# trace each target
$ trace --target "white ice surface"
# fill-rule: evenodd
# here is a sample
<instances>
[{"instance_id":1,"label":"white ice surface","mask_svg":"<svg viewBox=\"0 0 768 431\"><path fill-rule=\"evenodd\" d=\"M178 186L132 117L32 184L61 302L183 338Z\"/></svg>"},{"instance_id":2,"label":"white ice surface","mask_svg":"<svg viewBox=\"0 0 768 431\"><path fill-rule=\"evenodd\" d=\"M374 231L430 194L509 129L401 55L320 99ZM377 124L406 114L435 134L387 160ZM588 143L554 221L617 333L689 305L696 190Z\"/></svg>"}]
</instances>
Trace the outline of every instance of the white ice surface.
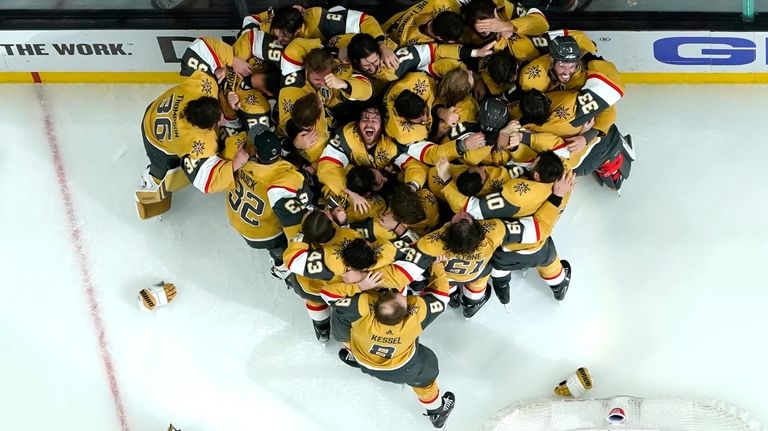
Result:
<instances>
[{"instance_id":1,"label":"white ice surface","mask_svg":"<svg viewBox=\"0 0 768 431\"><path fill-rule=\"evenodd\" d=\"M436 321L420 339L437 353L440 361L440 386L456 393L457 406L449 421L448 430L473 430L495 411L517 400L550 396L553 385L580 365L590 367L596 382L593 398L624 394L649 397L719 398L744 408L768 425L768 407L764 390L768 296L764 273L768 251L765 179L768 127L762 112L768 86L630 86L619 108L619 128L633 136L639 157L620 197L583 177L554 234L559 253L573 265L572 286L564 303L557 303L533 270L513 287L509 316L494 299L468 323L453 310ZM269 277L267 254L250 249L227 224L223 195L204 195L190 188L174 195L173 208L162 220L138 221L132 194L146 161L138 127L145 106L166 88L158 85L45 85L43 91L71 190L78 226L96 292L129 428L135 431L164 431L170 421L185 431L272 430L432 430L410 389L375 380L340 363L334 342L323 349L315 339L302 300ZM33 85L0 86L0 197L0 256L4 277L0 290L0 430L120 430L106 377L44 126L42 110ZM160 279L174 282L180 291L175 303L154 313L142 313L135 304L138 290Z\"/></svg>"}]
</instances>

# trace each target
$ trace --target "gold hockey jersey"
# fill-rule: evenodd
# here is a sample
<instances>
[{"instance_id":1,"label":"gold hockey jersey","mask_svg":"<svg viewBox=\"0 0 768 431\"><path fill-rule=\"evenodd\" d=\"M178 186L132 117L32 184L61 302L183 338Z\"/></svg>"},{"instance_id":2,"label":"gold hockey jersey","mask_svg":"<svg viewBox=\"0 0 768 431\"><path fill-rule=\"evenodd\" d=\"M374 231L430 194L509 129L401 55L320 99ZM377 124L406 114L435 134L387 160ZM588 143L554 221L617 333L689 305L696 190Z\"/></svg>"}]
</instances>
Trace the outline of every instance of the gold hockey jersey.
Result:
<instances>
[{"instance_id":1,"label":"gold hockey jersey","mask_svg":"<svg viewBox=\"0 0 768 431\"><path fill-rule=\"evenodd\" d=\"M450 182L442 191L445 199L455 213L464 211L476 218L501 218L506 219L534 214L552 192L553 183L543 183L523 178L515 178L502 183L501 190L479 197L468 197L460 193L454 181Z\"/></svg>"},{"instance_id":2,"label":"gold hockey jersey","mask_svg":"<svg viewBox=\"0 0 768 431\"><path fill-rule=\"evenodd\" d=\"M231 225L240 235L251 242L265 242L276 238L284 232L287 238L293 238L300 232L301 222L306 212L306 205L311 199L311 193L303 175L289 162L280 160L267 166L250 159L237 173L234 186L229 192L226 202L227 214Z\"/></svg>"},{"instance_id":3,"label":"gold hockey jersey","mask_svg":"<svg viewBox=\"0 0 768 431\"><path fill-rule=\"evenodd\" d=\"M224 80L220 84L219 99L222 111L228 123L227 127L243 130L248 130L252 127L258 124L268 128L269 130L274 131L274 127L271 117L271 109L268 100L265 95L258 90L252 88L248 85L248 81L243 79L230 70L226 75ZM238 95L240 103L240 109L236 110L232 109L227 99L229 92L234 92Z\"/></svg>"},{"instance_id":4,"label":"gold hockey jersey","mask_svg":"<svg viewBox=\"0 0 768 431\"><path fill-rule=\"evenodd\" d=\"M320 39L324 42L336 35L351 33L368 33L375 37L384 36L381 27L376 19L372 16L360 11L347 9L341 6L335 6L328 9L320 7L313 7L305 9L303 14L304 18L303 28L297 37ZM271 33L271 26L274 10L270 9L258 14L251 15L244 20L246 27L252 25L267 33Z\"/></svg>"},{"instance_id":5,"label":"gold hockey jersey","mask_svg":"<svg viewBox=\"0 0 768 431\"><path fill-rule=\"evenodd\" d=\"M490 193L499 192L502 190L502 186L512 178L507 168L499 166L483 166L487 177L478 196L484 196ZM450 180L445 182L439 177L436 167L431 167L429 173L428 186L430 191L437 197L448 202L454 212L458 212L457 209L461 208L463 204L452 203L446 199L443 193L443 189L449 184L454 182ZM460 164L451 164L449 170L451 179L455 179L471 166Z\"/></svg>"},{"instance_id":6,"label":"gold hockey jersey","mask_svg":"<svg viewBox=\"0 0 768 431\"><path fill-rule=\"evenodd\" d=\"M332 303L334 309L332 326L333 336L338 342L348 342L352 353L361 366L375 370L395 370L406 364L416 352L419 334L445 310L448 299L449 286L442 264L432 265L432 275L429 286L422 295L407 295L408 314L399 325L386 325L379 322L374 317L373 308L378 296L377 291L369 291L357 294L351 297L338 299Z\"/></svg>"},{"instance_id":7,"label":"gold hockey jersey","mask_svg":"<svg viewBox=\"0 0 768 431\"><path fill-rule=\"evenodd\" d=\"M427 139L432 123L431 109L437 89L435 79L422 72L410 72L402 77L399 81L394 82L384 96L385 114L385 133L397 142L404 145ZM394 101L401 92L406 89L411 90L425 101L427 106L427 118L425 124L418 124L407 121L397 114L394 107Z\"/></svg>"},{"instance_id":8,"label":"gold hockey jersey","mask_svg":"<svg viewBox=\"0 0 768 431\"><path fill-rule=\"evenodd\" d=\"M466 254L458 254L450 252L445 248L443 234L450 222L439 229L422 237L418 242L416 248L428 261L444 254L447 258L445 269L449 280L458 283L468 283L488 274L490 270L489 262L495 250L505 242L511 242L519 239L520 234L514 224L515 222L496 220L482 220L481 223L487 235L474 252Z\"/></svg>"},{"instance_id":9,"label":"gold hockey jersey","mask_svg":"<svg viewBox=\"0 0 768 431\"><path fill-rule=\"evenodd\" d=\"M183 171L196 188L206 193L223 191L230 188L234 181L231 161L223 159L217 155L218 145L217 132L212 129L204 130L194 126L180 116L188 102L205 96L218 97L218 88L214 78L200 70L195 70L190 77L180 84L168 90L150 104L145 112L142 124L142 136L145 141L164 153L180 157Z\"/></svg>"}]
</instances>

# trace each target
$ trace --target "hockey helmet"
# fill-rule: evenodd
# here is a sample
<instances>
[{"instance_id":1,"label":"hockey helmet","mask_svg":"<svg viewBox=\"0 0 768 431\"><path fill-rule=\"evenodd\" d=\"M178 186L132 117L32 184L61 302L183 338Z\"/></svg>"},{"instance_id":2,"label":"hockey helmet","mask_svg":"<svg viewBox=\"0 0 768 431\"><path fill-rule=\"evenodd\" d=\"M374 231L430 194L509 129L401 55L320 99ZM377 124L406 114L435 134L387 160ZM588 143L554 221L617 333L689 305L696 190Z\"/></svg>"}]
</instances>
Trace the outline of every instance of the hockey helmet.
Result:
<instances>
[{"instance_id":1,"label":"hockey helmet","mask_svg":"<svg viewBox=\"0 0 768 431\"><path fill-rule=\"evenodd\" d=\"M559 36L551 40L550 45L550 53L553 60L566 63L574 63L578 61L580 57L580 49L576 39L571 36Z\"/></svg>"},{"instance_id":2,"label":"hockey helmet","mask_svg":"<svg viewBox=\"0 0 768 431\"><path fill-rule=\"evenodd\" d=\"M498 98L494 97L488 97L481 103L479 113L479 121L481 130L485 133L491 134L496 133L508 123L509 119L509 115L506 104Z\"/></svg>"},{"instance_id":3,"label":"hockey helmet","mask_svg":"<svg viewBox=\"0 0 768 431\"><path fill-rule=\"evenodd\" d=\"M248 140L253 144L257 156L260 163L265 164L269 164L277 160L282 155L282 148L280 139L271 131L262 125L256 125L249 130L248 135Z\"/></svg>"}]
</instances>

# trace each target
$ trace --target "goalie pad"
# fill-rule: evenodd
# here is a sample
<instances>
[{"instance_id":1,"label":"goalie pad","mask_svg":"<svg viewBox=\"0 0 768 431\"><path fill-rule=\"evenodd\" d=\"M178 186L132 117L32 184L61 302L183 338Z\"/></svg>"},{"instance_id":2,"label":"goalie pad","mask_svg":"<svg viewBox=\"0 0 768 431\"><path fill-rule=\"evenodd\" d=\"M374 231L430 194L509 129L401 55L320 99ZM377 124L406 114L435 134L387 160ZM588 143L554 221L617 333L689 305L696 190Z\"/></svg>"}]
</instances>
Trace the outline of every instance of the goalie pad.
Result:
<instances>
[{"instance_id":1,"label":"goalie pad","mask_svg":"<svg viewBox=\"0 0 768 431\"><path fill-rule=\"evenodd\" d=\"M146 311L152 311L158 308L166 305L174 300L176 296L176 289L174 284L170 283L165 283L161 281L157 284L141 290L138 295L138 301L140 308Z\"/></svg>"},{"instance_id":2,"label":"goalie pad","mask_svg":"<svg viewBox=\"0 0 768 431\"><path fill-rule=\"evenodd\" d=\"M587 368L581 367L576 370L576 372L569 376L564 380L554 389L554 393L559 396L566 397L572 397L577 398L593 387L593 382L590 374Z\"/></svg>"}]
</instances>

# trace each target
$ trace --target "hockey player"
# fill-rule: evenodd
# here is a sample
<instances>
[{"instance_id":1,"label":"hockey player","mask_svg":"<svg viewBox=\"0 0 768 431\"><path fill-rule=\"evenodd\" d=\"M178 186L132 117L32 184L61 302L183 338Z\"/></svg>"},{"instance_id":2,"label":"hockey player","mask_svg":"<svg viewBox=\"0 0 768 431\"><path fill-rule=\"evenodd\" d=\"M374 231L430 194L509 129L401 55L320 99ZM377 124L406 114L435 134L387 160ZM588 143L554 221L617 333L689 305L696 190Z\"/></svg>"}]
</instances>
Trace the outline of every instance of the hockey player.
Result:
<instances>
[{"instance_id":1,"label":"hockey player","mask_svg":"<svg viewBox=\"0 0 768 431\"><path fill-rule=\"evenodd\" d=\"M604 63L595 63L592 68L599 69L604 66L605 61L595 55L597 47L584 33L577 31L560 30L547 33L541 37L543 49L549 48L549 54L540 56L521 68L519 76L520 86L523 91L533 89L545 92L556 90L573 89L580 89L586 82L592 60L599 60Z\"/></svg>"},{"instance_id":2,"label":"hockey player","mask_svg":"<svg viewBox=\"0 0 768 431\"><path fill-rule=\"evenodd\" d=\"M421 71L443 77L448 71L460 66L455 60L467 61L473 58L480 58L492 54L492 44L477 49L453 44L439 44L433 43L427 44L407 45L396 50L395 54L398 61L397 67L391 67L383 61L384 57L379 45L372 36L363 33L353 36L348 46L340 50L340 57L345 52L352 66L373 81L374 89L374 94L381 94L384 88L389 82L397 80L406 73L412 71Z\"/></svg>"},{"instance_id":3,"label":"hockey player","mask_svg":"<svg viewBox=\"0 0 768 431\"><path fill-rule=\"evenodd\" d=\"M464 22L461 16L457 13L449 11L441 11L433 16L427 15L422 15L410 20L402 20L397 26L390 29L388 36L399 46L434 42L441 43L458 43L461 38L464 31Z\"/></svg>"},{"instance_id":4,"label":"hockey player","mask_svg":"<svg viewBox=\"0 0 768 431\"><path fill-rule=\"evenodd\" d=\"M519 63L530 61L542 54L535 48L539 38L549 29L549 25L544 15L540 10L535 8L527 9L517 2L485 0L471 0L462 10L468 26L472 31L465 34L465 43L471 44L475 46L496 40L495 50L508 50Z\"/></svg>"},{"instance_id":5,"label":"hockey player","mask_svg":"<svg viewBox=\"0 0 768 431\"><path fill-rule=\"evenodd\" d=\"M139 217L145 219L162 214L170 208L172 194L191 183L205 193L224 191L234 184L234 172L247 161L248 155L244 150L238 151L233 161L225 160L218 156L218 128L223 119L218 99L218 85L214 78L217 74L223 78L226 73L224 67L234 63L231 47L214 39L197 39L186 52L182 70L190 75L183 83L168 90L155 100L146 110L142 123L142 134L144 145L150 164L143 174L141 186L136 192L136 200Z\"/></svg>"},{"instance_id":6,"label":"hockey player","mask_svg":"<svg viewBox=\"0 0 768 431\"><path fill-rule=\"evenodd\" d=\"M310 164L316 167L317 163L320 158L329 139L328 123L325 110L317 93L309 93L296 100L290 112L291 116L283 125L283 134L288 137L284 146L292 152L300 156L303 161L296 161L297 164Z\"/></svg>"},{"instance_id":7,"label":"hockey player","mask_svg":"<svg viewBox=\"0 0 768 431\"><path fill-rule=\"evenodd\" d=\"M294 6L287 6L276 9L271 9L256 15L252 15L244 19L244 26L255 25L262 31L270 33L277 37L278 43L285 47L296 38L319 39L324 43L334 36L345 34L368 33L375 37L383 37L384 35L380 26L374 17L359 11L351 10L338 6L327 9L319 7L313 7L306 9Z\"/></svg>"},{"instance_id":8,"label":"hockey player","mask_svg":"<svg viewBox=\"0 0 768 431\"><path fill-rule=\"evenodd\" d=\"M540 153L529 171L517 178L511 179L501 184L498 191L481 196L483 185L487 180L484 170L479 169L466 171L451 182L447 163L438 164L438 173L443 181L449 182L442 190L442 194L454 212L465 211L477 218L508 218L532 215L546 201L552 192L554 183L561 177L564 171L564 166L560 158L552 151Z\"/></svg>"},{"instance_id":9,"label":"hockey player","mask_svg":"<svg viewBox=\"0 0 768 431\"><path fill-rule=\"evenodd\" d=\"M384 135L380 110L376 107L368 107L362 110L358 121L348 124L334 134L323 152L318 165L318 177L321 183L325 185L331 193L338 195L347 194L356 210L360 212L367 211L370 206L365 199L352 191L347 187L345 170L351 165L374 168L378 170L383 170L394 164L404 172L404 181L411 183L417 188L424 184L426 172L426 167L417 160L402 153L390 137Z\"/></svg>"},{"instance_id":10,"label":"hockey player","mask_svg":"<svg viewBox=\"0 0 768 431\"><path fill-rule=\"evenodd\" d=\"M441 393L436 381L439 372L437 357L432 350L419 343L418 338L422 331L439 315L445 310L445 304L448 300L448 284L442 262L436 261L432 266L432 277L424 295L410 295L406 297L395 290L366 291L349 298L343 298L333 302L333 338L347 346L339 352L340 359L348 365L359 368L362 372L384 381L411 386L425 410L432 424L437 428L443 427L455 404L455 395L450 392ZM399 286L384 285L398 290Z\"/></svg>"},{"instance_id":11,"label":"hockey player","mask_svg":"<svg viewBox=\"0 0 768 431\"><path fill-rule=\"evenodd\" d=\"M248 161L237 173L234 186L230 191L227 198L227 214L232 226L252 248L268 250L272 263L272 275L283 280L289 274L283 262L283 255L287 246L287 238L293 238L299 233L301 222L306 212L306 204L312 201L306 178L296 170L292 164L281 159L281 144L278 138L270 131L255 126L248 134L248 140L255 146L256 158Z\"/></svg>"},{"instance_id":12,"label":"hockey player","mask_svg":"<svg viewBox=\"0 0 768 431\"><path fill-rule=\"evenodd\" d=\"M284 76L278 100L278 130L285 130L285 124L291 117L294 103L303 96L309 93L317 93L324 107L337 112L349 101L364 101L370 98L373 90L370 81L362 75L353 72L351 66L337 63L329 51L321 48L314 48L302 60L304 69ZM329 127L335 127L336 123L330 120L334 117L326 115L329 121ZM343 118L339 118L343 125L347 122Z\"/></svg>"},{"instance_id":13,"label":"hockey player","mask_svg":"<svg viewBox=\"0 0 768 431\"><path fill-rule=\"evenodd\" d=\"M622 136L613 122L615 118L615 110L613 106L623 94L621 88L599 75L591 77L581 91L555 91L544 95L536 90L523 93L520 105L526 132L518 132L518 140L523 144L513 151L513 157L518 158L517 153L532 149L538 152L552 150L563 159L567 168L574 169L576 175L582 176L595 172L600 182L618 191L628 176L635 156L630 136Z\"/></svg>"}]
</instances>

